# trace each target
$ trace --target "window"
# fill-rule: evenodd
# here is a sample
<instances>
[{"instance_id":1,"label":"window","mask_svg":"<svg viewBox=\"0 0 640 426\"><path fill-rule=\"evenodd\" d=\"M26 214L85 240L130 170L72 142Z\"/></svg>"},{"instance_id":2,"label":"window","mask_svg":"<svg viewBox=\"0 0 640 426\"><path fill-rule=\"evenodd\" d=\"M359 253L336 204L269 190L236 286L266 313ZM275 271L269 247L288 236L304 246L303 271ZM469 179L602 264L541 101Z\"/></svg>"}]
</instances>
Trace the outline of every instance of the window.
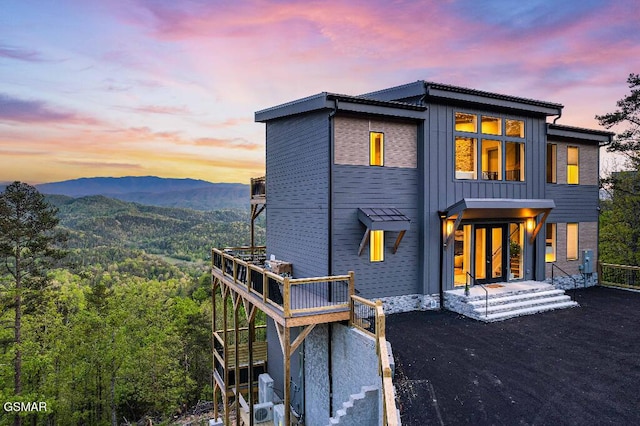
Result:
<instances>
[{"instance_id":1,"label":"window","mask_svg":"<svg viewBox=\"0 0 640 426\"><path fill-rule=\"evenodd\" d=\"M455 146L455 173L454 178L458 180L473 180L523 182L525 178L524 164L525 158L525 125L523 120L510 119L463 112L455 112L454 140ZM490 137L482 135L495 135Z\"/></svg>"},{"instance_id":2,"label":"window","mask_svg":"<svg viewBox=\"0 0 640 426\"><path fill-rule=\"evenodd\" d=\"M547 144L546 151L546 183L557 183L557 179L556 175L557 169L557 144Z\"/></svg>"},{"instance_id":3,"label":"window","mask_svg":"<svg viewBox=\"0 0 640 426\"><path fill-rule=\"evenodd\" d=\"M567 184L579 184L579 151L578 147L567 147Z\"/></svg>"},{"instance_id":4,"label":"window","mask_svg":"<svg viewBox=\"0 0 640 426\"><path fill-rule=\"evenodd\" d=\"M567 223L567 234L566 239L567 237L567 260L578 260L578 223Z\"/></svg>"},{"instance_id":5,"label":"window","mask_svg":"<svg viewBox=\"0 0 640 426\"><path fill-rule=\"evenodd\" d=\"M455 179L476 179L476 139L464 137L455 137Z\"/></svg>"},{"instance_id":6,"label":"window","mask_svg":"<svg viewBox=\"0 0 640 426\"><path fill-rule=\"evenodd\" d=\"M509 137L513 137L524 138L524 121L516 120L506 119L505 123L505 134Z\"/></svg>"},{"instance_id":7,"label":"window","mask_svg":"<svg viewBox=\"0 0 640 426\"><path fill-rule=\"evenodd\" d=\"M384 259L384 230L371 230L370 233L370 262L382 262Z\"/></svg>"},{"instance_id":8,"label":"window","mask_svg":"<svg viewBox=\"0 0 640 426\"><path fill-rule=\"evenodd\" d=\"M524 181L524 143L512 142L506 142L506 146L505 165L506 169L505 174L505 180L510 181Z\"/></svg>"},{"instance_id":9,"label":"window","mask_svg":"<svg viewBox=\"0 0 640 426\"><path fill-rule=\"evenodd\" d=\"M556 223L546 223L546 235L545 262L556 262Z\"/></svg>"},{"instance_id":10,"label":"window","mask_svg":"<svg viewBox=\"0 0 640 426\"><path fill-rule=\"evenodd\" d=\"M502 180L502 162L501 147L502 145L500 141L492 140L482 140L482 179L487 180Z\"/></svg>"},{"instance_id":11,"label":"window","mask_svg":"<svg viewBox=\"0 0 640 426\"><path fill-rule=\"evenodd\" d=\"M501 123L501 119L494 117L482 116L481 121L481 131L483 134L498 135L502 135Z\"/></svg>"},{"instance_id":12,"label":"window","mask_svg":"<svg viewBox=\"0 0 640 426\"><path fill-rule=\"evenodd\" d=\"M384 160L384 134L379 132L370 132L370 166L383 166Z\"/></svg>"}]
</instances>

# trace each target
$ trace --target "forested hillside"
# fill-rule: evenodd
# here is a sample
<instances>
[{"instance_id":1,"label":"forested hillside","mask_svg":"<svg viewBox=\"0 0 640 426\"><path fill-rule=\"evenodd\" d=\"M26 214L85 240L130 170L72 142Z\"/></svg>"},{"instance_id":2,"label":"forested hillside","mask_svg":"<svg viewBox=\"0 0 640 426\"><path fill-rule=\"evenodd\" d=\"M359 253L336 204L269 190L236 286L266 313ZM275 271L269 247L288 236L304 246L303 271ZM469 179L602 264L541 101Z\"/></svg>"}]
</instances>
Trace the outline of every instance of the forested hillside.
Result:
<instances>
[{"instance_id":1,"label":"forested hillside","mask_svg":"<svg viewBox=\"0 0 640 426\"><path fill-rule=\"evenodd\" d=\"M19 396L14 395L12 361L14 350L11 327L0 328L0 401L46 401L47 412L25 414L25 424L94 425L113 425L137 421L146 416L153 418L155 424L165 424L201 399L211 400L211 284L209 271L210 247L247 244L249 236L249 215L243 210L200 211L147 206L96 196L78 198L48 196L47 201L59 208L60 226L68 232L67 257L50 274L49 286L34 296L23 316L23 393ZM0 321L8 325L13 320L10 297L0 296ZM0 425L13 424L13 415L0 411ZM264 242L264 227L258 224L257 241ZM0 282L11 278L0 273Z\"/></svg>"}]
</instances>

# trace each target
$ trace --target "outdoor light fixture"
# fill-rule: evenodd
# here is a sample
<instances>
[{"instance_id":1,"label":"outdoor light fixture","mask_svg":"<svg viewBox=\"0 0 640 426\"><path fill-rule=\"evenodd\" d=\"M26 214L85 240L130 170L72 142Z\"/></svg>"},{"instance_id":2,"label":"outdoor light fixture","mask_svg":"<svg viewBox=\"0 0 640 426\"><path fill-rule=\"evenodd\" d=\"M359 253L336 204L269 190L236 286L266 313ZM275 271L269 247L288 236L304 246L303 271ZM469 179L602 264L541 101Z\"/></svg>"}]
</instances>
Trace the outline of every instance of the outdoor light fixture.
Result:
<instances>
[{"instance_id":1,"label":"outdoor light fixture","mask_svg":"<svg viewBox=\"0 0 640 426\"><path fill-rule=\"evenodd\" d=\"M535 228L535 220L532 218L528 218L526 222L526 225L527 231L531 233Z\"/></svg>"},{"instance_id":2,"label":"outdoor light fixture","mask_svg":"<svg viewBox=\"0 0 640 426\"><path fill-rule=\"evenodd\" d=\"M454 221L450 220L449 219L446 223L446 235L449 236L453 231L454 225Z\"/></svg>"}]
</instances>

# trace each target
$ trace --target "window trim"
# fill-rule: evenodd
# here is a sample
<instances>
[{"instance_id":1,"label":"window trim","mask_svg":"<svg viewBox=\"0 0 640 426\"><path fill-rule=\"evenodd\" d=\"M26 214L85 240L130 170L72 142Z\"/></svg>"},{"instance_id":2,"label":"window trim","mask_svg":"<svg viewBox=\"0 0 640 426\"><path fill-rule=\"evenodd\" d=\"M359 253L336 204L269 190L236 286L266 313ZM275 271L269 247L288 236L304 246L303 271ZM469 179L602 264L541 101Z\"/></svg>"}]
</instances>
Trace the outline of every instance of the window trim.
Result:
<instances>
[{"instance_id":1,"label":"window trim","mask_svg":"<svg viewBox=\"0 0 640 426\"><path fill-rule=\"evenodd\" d=\"M385 145L384 136L384 132L370 131L369 133L370 137L369 144L369 165L376 167L384 167L384 143ZM375 159L375 154L378 148L380 152L380 160L378 165ZM377 148L374 141L376 136L380 136L379 137L380 142Z\"/></svg>"},{"instance_id":2,"label":"window trim","mask_svg":"<svg viewBox=\"0 0 640 426\"><path fill-rule=\"evenodd\" d=\"M572 185L580 185L580 150L578 146L567 146L567 177L566 175L567 184ZM570 158L569 151L574 149L576 152L576 160L575 164L569 162L569 156ZM570 167L575 167L576 172L575 175L575 183L572 179L571 183L569 179L570 173Z\"/></svg>"},{"instance_id":3,"label":"window trim","mask_svg":"<svg viewBox=\"0 0 640 426\"><path fill-rule=\"evenodd\" d=\"M574 261L579 260L579 223L575 222L571 222L566 224L566 261ZM575 256L570 256L569 226L575 226L575 240L571 241L571 248L575 250Z\"/></svg>"},{"instance_id":4,"label":"window trim","mask_svg":"<svg viewBox=\"0 0 640 426\"><path fill-rule=\"evenodd\" d=\"M546 150L546 183L551 184L557 184L557 144L553 143L547 143ZM551 152L551 157L549 156Z\"/></svg>"}]
</instances>

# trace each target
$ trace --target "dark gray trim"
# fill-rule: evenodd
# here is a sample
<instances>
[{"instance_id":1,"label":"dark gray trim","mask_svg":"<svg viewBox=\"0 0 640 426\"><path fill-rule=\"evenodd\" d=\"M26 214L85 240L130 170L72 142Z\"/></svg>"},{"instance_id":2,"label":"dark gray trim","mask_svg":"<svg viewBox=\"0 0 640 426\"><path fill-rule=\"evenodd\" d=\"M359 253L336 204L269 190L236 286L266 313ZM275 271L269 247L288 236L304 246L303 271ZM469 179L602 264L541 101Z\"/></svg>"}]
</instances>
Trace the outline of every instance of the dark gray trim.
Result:
<instances>
[{"instance_id":1,"label":"dark gray trim","mask_svg":"<svg viewBox=\"0 0 640 426\"><path fill-rule=\"evenodd\" d=\"M583 142L604 143L610 143L613 139L615 133L606 131L590 129L561 125L551 124L547 124L547 136L562 139L571 139L575 140L577 139Z\"/></svg>"},{"instance_id":2,"label":"dark gray trim","mask_svg":"<svg viewBox=\"0 0 640 426\"><path fill-rule=\"evenodd\" d=\"M410 229L410 219L398 209L392 208L358 208L358 218L369 230L398 231L405 231Z\"/></svg>"},{"instance_id":3,"label":"dark gray trim","mask_svg":"<svg viewBox=\"0 0 640 426\"><path fill-rule=\"evenodd\" d=\"M463 212L464 219L482 219L505 218L525 218L534 217L540 214L555 208L555 204L553 200L549 199L528 199L472 198L465 198L451 206L445 210L444 215L448 219L456 217Z\"/></svg>"}]
</instances>

